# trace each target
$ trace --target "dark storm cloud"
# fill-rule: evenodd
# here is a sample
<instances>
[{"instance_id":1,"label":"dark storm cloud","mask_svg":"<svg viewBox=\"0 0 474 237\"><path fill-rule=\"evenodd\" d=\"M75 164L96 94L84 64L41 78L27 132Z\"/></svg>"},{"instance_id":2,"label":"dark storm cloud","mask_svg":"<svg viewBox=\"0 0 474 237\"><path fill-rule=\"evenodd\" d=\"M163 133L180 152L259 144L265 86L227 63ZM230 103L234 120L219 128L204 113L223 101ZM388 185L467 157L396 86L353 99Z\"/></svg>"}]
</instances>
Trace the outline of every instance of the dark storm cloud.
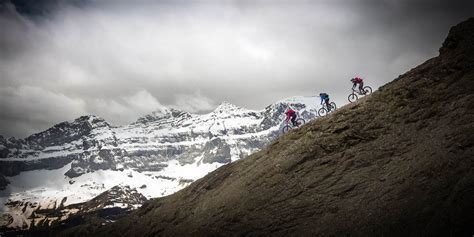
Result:
<instances>
[{"instance_id":1,"label":"dark storm cloud","mask_svg":"<svg viewBox=\"0 0 474 237\"><path fill-rule=\"evenodd\" d=\"M140 116L163 106L172 106L192 112L208 111L223 100L254 109L260 109L276 100L295 95L312 95L325 90L340 104L344 103L350 85L348 80L356 74L364 77L374 87L378 87L427 59L437 55L437 51L451 26L470 16L474 9L472 1L431 1L425 0L405 1L269 1L120 1L92 0L75 2L44 0L30 6L24 1L15 1L11 4L0 4L0 112L0 134L22 136L44 129L58 122L90 113L96 114L116 124L128 123Z\"/></svg>"}]
</instances>

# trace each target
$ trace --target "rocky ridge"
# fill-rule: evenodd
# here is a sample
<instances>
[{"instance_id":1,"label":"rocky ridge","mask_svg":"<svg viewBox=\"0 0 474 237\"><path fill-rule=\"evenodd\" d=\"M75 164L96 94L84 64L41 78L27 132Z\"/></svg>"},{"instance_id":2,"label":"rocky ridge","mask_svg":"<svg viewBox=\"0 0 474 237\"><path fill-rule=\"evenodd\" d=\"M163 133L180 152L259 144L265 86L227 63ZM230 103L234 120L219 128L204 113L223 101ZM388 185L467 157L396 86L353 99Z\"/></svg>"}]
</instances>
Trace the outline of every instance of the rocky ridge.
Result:
<instances>
[{"instance_id":1,"label":"rocky ridge","mask_svg":"<svg viewBox=\"0 0 474 237\"><path fill-rule=\"evenodd\" d=\"M202 115L196 115L174 109L165 108L142 117L132 124L118 127L111 125L101 118L93 115L83 116L73 121L60 123L43 132L32 135L24 139L6 138L0 137L0 160L1 164L0 173L6 176L14 176L23 171L42 169L56 169L73 162L66 176L73 178L89 172L107 169L117 170L127 168L132 168L136 170L160 170L166 167L166 162L173 159L178 160L182 165L196 162L195 158L201 156L202 163L220 163L224 164L243 157L259 149L278 136L284 110L288 107L288 103L280 102L269 106L262 111L247 110L225 102L220 105L211 113ZM294 103L301 111L302 115L309 120L316 117L316 110L308 108L306 104Z\"/></svg>"}]
</instances>

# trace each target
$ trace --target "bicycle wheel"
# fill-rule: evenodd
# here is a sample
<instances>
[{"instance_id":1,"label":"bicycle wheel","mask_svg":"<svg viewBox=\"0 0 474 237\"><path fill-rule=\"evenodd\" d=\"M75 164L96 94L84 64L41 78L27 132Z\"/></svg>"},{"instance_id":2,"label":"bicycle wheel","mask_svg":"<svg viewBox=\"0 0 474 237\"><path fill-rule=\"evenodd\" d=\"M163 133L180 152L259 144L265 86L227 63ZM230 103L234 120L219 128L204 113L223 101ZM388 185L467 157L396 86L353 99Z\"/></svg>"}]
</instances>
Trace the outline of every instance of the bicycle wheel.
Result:
<instances>
[{"instance_id":1,"label":"bicycle wheel","mask_svg":"<svg viewBox=\"0 0 474 237\"><path fill-rule=\"evenodd\" d=\"M296 120L296 124L299 126L304 125L305 124L305 120L303 118L299 118Z\"/></svg>"},{"instance_id":2,"label":"bicycle wheel","mask_svg":"<svg viewBox=\"0 0 474 237\"><path fill-rule=\"evenodd\" d=\"M318 111L318 115L321 117L323 117L327 115L328 111L324 108L320 108Z\"/></svg>"},{"instance_id":3,"label":"bicycle wheel","mask_svg":"<svg viewBox=\"0 0 474 237\"><path fill-rule=\"evenodd\" d=\"M363 89L365 93L365 95L368 95L372 93L372 88L369 86L365 86Z\"/></svg>"},{"instance_id":4,"label":"bicycle wheel","mask_svg":"<svg viewBox=\"0 0 474 237\"><path fill-rule=\"evenodd\" d=\"M358 96L354 93L353 93L349 95L348 98L349 102L355 102L358 98Z\"/></svg>"},{"instance_id":5,"label":"bicycle wheel","mask_svg":"<svg viewBox=\"0 0 474 237\"><path fill-rule=\"evenodd\" d=\"M291 127L289 125L285 125L282 129L282 132L285 133L287 133L290 129L291 131Z\"/></svg>"},{"instance_id":6,"label":"bicycle wheel","mask_svg":"<svg viewBox=\"0 0 474 237\"><path fill-rule=\"evenodd\" d=\"M331 108L331 111L333 111L337 109L335 102L331 102L330 104Z\"/></svg>"}]
</instances>

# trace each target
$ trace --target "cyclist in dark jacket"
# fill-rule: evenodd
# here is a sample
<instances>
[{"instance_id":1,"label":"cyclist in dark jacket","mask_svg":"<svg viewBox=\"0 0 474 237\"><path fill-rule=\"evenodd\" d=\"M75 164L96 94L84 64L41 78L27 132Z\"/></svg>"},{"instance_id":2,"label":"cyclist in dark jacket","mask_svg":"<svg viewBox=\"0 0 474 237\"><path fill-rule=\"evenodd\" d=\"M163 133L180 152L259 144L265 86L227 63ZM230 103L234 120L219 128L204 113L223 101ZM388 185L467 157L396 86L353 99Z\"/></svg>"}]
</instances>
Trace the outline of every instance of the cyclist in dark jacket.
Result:
<instances>
[{"instance_id":1,"label":"cyclist in dark jacket","mask_svg":"<svg viewBox=\"0 0 474 237\"><path fill-rule=\"evenodd\" d=\"M321 102L319 103L322 105L324 101L326 105L326 106L329 111L331 110L331 105L330 107L329 101L330 99L328 94L326 93L322 93L318 94L320 95Z\"/></svg>"}]
</instances>

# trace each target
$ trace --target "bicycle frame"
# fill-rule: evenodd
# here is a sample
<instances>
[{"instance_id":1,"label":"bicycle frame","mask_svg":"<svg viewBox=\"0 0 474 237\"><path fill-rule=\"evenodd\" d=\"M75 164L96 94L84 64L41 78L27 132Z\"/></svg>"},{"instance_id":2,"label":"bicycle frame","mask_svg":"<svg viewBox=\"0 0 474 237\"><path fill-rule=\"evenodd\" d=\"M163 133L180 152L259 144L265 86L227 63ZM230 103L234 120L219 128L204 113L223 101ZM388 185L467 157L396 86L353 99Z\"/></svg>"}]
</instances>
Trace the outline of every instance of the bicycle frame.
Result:
<instances>
[{"instance_id":1,"label":"bicycle frame","mask_svg":"<svg viewBox=\"0 0 474 237\"><path fill-rule=\"evenodd\" d=\"M356 93L360 95L364 95L367 93L361 93L359 88L357 89L352 88L352 93L356 94L354 93Z\"/></svg>"},{"instance_id":2,"label":"bicycle frame","mask_svg":"<svg viewBox=\"0 0 474 237\"><path fill-rule=\"evenodd\" d=\"M295 127L291 121L291 119L287 121L285 121L285 124L291 126L291 127ZM298 116L295 120L296 122L296 119L300 118Z\"/></svg>"},{"instance_id":3,"label":"bicycle frame","mask_svg":"<svg viewBox=\"0 0 474 237\"><path fill-rule=\"evenodd\" d=\"M329 109L326 103L323 103L322 106L322 108L327 109L325 110L329 111Z\"/></svg>"},{"instance_id":4,"label":"bicycle frame","mask_svg":"<svg viewBox=\"0 0 474 237\"><path fill-rule=\"evenodd\" d=\"M291 122L291 120L290 118L287 122L285 119L285 124L290 126L293 127L298 127L299 125L296 126L292 124L294 123ZM298 112L296 117L295 120L296 121L301 118Z\"/></svg>"}]
</instances>

